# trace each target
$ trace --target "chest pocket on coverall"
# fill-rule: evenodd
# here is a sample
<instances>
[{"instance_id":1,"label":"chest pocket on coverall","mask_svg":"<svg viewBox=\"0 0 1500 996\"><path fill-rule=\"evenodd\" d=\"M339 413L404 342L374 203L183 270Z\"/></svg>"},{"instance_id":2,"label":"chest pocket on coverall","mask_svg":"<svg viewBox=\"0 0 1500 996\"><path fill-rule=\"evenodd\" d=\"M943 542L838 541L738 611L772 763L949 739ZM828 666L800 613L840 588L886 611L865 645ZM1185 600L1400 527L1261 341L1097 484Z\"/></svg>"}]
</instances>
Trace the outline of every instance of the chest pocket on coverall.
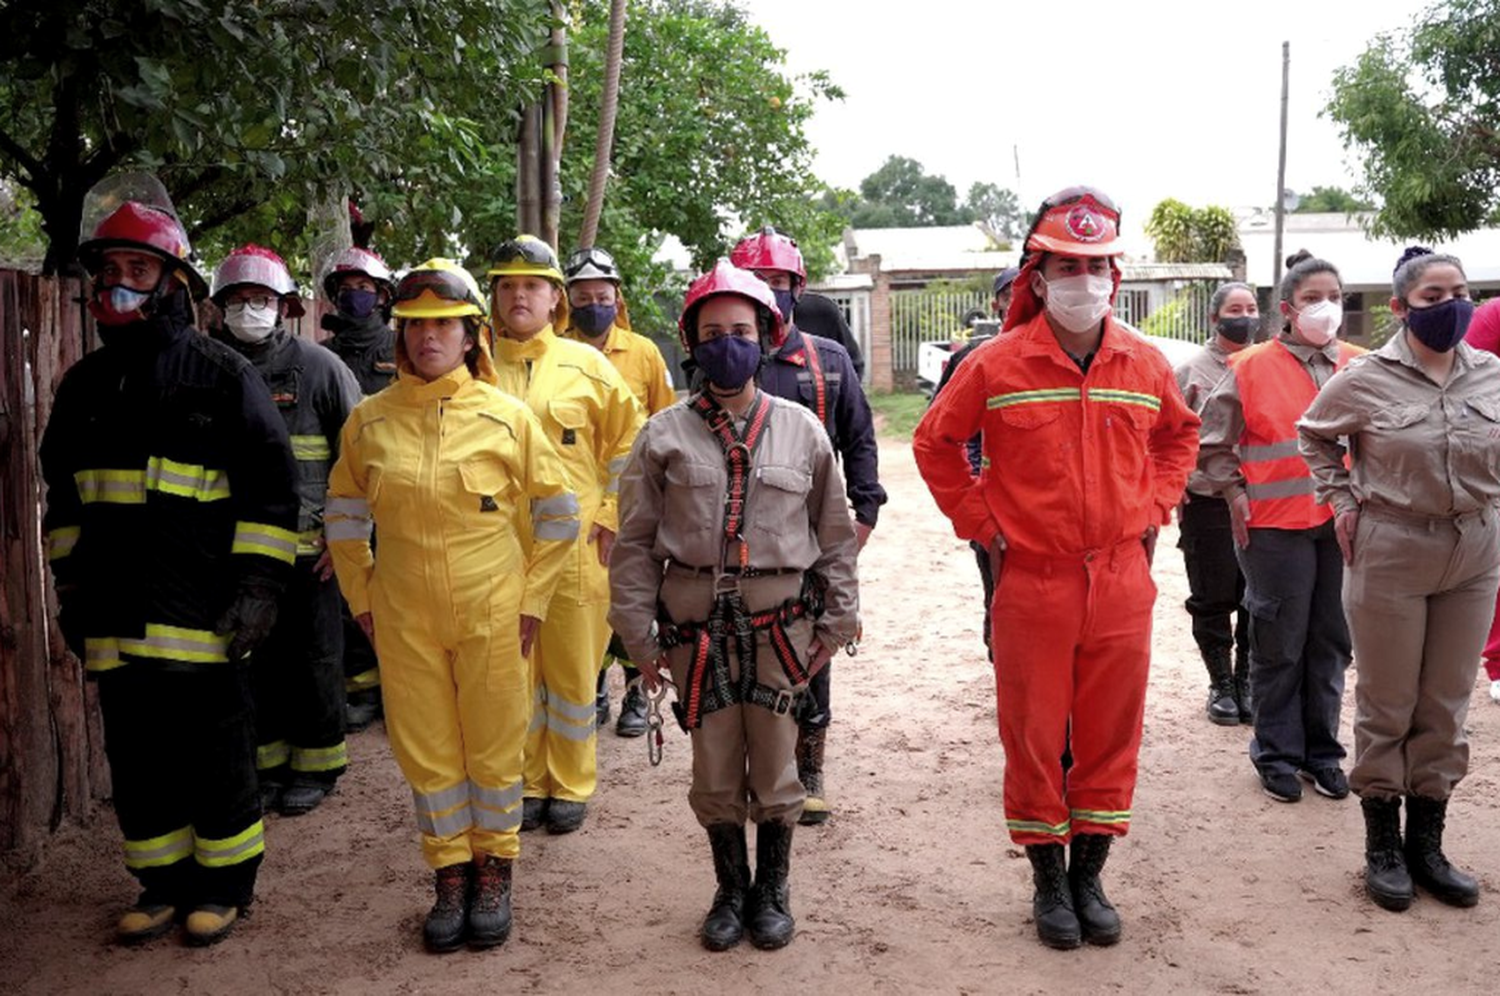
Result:
<instances>
[{"instance_id":1,"label":"chest pocket on coverall","mask_svg":"<svg viewBox=\"0 0 1500 996\"><path fill-rule=\"evenodd\" d=\"M1006 470L1028 479L1055 483L1063 465L1063 448L1072 449L1071 445L1056 437L1056 424L1063 413L1059 403L1012 404L997 410L999 426L992 446L987 431L984 448L986 454L997 452L1003 455L1023 454L1024 458Z\"/></svg>"},{"instance_id":2,"label":"chest pocket on coverall","mask_svg":"<svg viewBox=\"0 0 1500 996\"><path fill-rule=\"evenodd\" d=\"M711 533L717 538L723 527L725 472L712 466L689 462L675 462L666 467L662 522L670 522L673 533L696 536L701 533ZM705 563L689 565L696 567L710 567L717 564L718 549L716 545Z\"/></svg>"},{"instance_id":3,"label":"chest pocket on coverall","mask_svg":"<svg viewBox=\"0 0 1500 996\"><path fill-rule=\"evenodd\" d=\"M1148 456L1149 436L1157 415L1145 406L1126 403L1106 403L1104 407L1104 439L1110 448L1109 465L1122 479L1137 480L1144 474Z\"/></svg>"},{"instance_id":4,"label":"chest pocket on coverall","mask_svg":"<svg viewBox=\"0 0 1500 996\"><path fill-rule=\"evenodd\" d=\"M781 537L805 535L808 529L807 497L812 485L811 475L803 469L789 466L768 465L756 468L750 498L749 531ZM750 542L752 557L756 554L753 538Z\"/></svg>"},{"instance_id":5,"label":"chest pocket on coverall","mask_svg":"<svg viewBox=\"0 0 1500 996\"><path fill-rule=\"evenodd\" d=\"M1452 433L1449 445L1454 448L1453 460L1456 470L1461 477L1489 477L1495 475L1500 466L1500 405L1490 398L1477 397L1464 400L1462 410L1465 416L1455 420L1457 431Z\"/></svg>"}]
</instances>

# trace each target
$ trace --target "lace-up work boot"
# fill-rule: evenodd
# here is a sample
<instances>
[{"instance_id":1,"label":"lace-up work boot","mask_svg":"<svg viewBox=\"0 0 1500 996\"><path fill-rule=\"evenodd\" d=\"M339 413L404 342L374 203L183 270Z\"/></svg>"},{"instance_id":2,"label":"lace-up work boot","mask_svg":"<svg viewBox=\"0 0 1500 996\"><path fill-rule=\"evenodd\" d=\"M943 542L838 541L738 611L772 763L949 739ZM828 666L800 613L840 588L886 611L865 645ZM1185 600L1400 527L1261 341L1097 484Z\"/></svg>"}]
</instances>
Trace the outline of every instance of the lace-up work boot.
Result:
<instances>
[{"instance_id":1,"label":"lace-up work boot","mask_svg":"<svg viewBox=\"0 0 1500 996\"><path fill-rule=\"evenodd\" d=\"M1362 798L1361 803L1366 829L1366 890L1372 901L1382 908L1393 911L1403 911L1410 906L1414 893L1413 884L1403 851L1400 828L1400 801L1395 799Z\"/></svg>"},{"instance_id":2,"label":"lace-up work boot","mask_svg":"<svg viewBox=\"0 0 1500 996\"><path fill-rule=\"evenodd\" d=\"M435 885L436 901L426 917L423 928L423 939L428 950L434 953L452 952L462 946L465 933L469 902L471 862L440 867L435 873Z\"/></svg>"},{"instance_id":3,"label":"lace-up work boot","mask_svg":"<svg viewBox=\"0 0 1500 996\"><path fill-rule=\"evenodd\" d=\"M1063 844L1043 844L1039 845L1026 845L1025 850L1032 867L1035 892L1033 902L1033 913L1039 940L1046 946L1062 950L1074 949L1080 946L1082 939L1081 925L1075 911L1066 865L1066 857Z\"/></svg>"},{"instance_id":4,"label":"lace-up work boot","mask_svg":"<svg viewBox=\"0 0 1500 996\"><path fill-rule=\"evenodd\" d=\"M504 943L510 934L512 923L511 895L513 860L490 855L480 855L475 858L473 892L467 918L468 944L471 948L482 949L498 946Z\"/></svg>"},{"instance_id":5,"label":"lace-up work boot","mask_svg":"<svg viewBox=\"0 0 1500 996\"><path fill-rule=\"evenodd\" d=\"M1113 840L1112 836L1097 834L1076 834L1072 842L1068 876L1076 916L1079 923L1083 940L1091 944L1106 946L1117 943L1121 935L1121 922L1116 910L1105 895L1100 878Z\"/></svg>"},{"instance_id":6,"label":"lace-up work boot","mask_svg":"<svg viewBox=\"0 0 1500 996\"><path fill-rule=\"evenodd\" d=\"M755 878L745 916L753 945L764 950L778 949L788 945L794 936L795 924L789 908L789 861L793 827L779 822L757 823L757 843Z\"/></svg>"},{"instance_id":7,"label":"lace-up work boot","mask_svg":"<svg viewBox=\"0 0 1500 996\"><path fill-rule=\"evenodd\" d=\"M724 951L738 945L743 937L746 902L751 883L745 828L738 824L714 824L707 828L718 886L710 909L703 922L700 934L703 946L710 951Z\"/></svg>"},{"instance_id":8,"label":"lace-up work boot","mask_svg":"<svg viewBox=\"0 0 1500 996\"><path fill-rule=\"evenodd\" d=\"M1475 878L1452 865L1443 852L1442 845L1448 801L1417 796L1406 796L1407 828L1405 843L1406 864L1413 881L1445 904L1461 907L1472 907L1479 902L1479 886Z\"/></svg>"}]
</instances>

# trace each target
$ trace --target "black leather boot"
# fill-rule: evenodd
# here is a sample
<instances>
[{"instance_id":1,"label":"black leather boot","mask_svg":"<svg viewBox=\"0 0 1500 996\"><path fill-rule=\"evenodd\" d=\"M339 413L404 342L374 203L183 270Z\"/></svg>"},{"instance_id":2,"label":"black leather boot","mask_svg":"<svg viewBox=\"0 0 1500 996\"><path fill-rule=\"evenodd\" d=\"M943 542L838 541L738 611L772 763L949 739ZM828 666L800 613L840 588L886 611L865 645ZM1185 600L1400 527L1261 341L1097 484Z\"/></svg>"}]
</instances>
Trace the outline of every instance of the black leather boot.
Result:
<instances>
[{"instance_id":1,"label":"black leather boot","mask_svg":"<svg viewBox=\"0 0 1500 996\"><path fill-rule=\"evenodd\" d=\"M632 738L644 735L648 728L648 707L646 695L641 684L633 683L628 685L622 702L619 716L615 728L616 736Z\"/></svg>"},{"instance_id":2,"label":"black leather boot","mask_svg":"<svg viewBox=\"0 0 1500 996\"><path fill-rule=\"evenodd\" d=\"M742 824L714 824L707 828L718 887L711 907L702 924L701 939L704 947L712 951L724 951L736 946L743 938L746 901L751 884L745 828Z\"/></svg>"},{"instance_id":3,"label":"black leather boot","mask_svg":"<svg viewBox=\"0 0 1500 996\"><path fill-rule=\"evenodd\" d=\"M1098 834L1076 834L1072 841L1068 877L1075 910L1083 940L1095 945L1106 946L1118 943L1121 933L1121 922L1116 910L1105 895L1100 878L1100 874L1106 862L1113 836Z\"/></svg>"},{"instance_id":4,"label":"black leather boot","mask_svg":"<svg viewBox=\"0 0 1500 996\"><path fill-rule=\"evenodd\" d=\"M811 730L799 727L795 755L799 781L803 784L806 796L799 821L800 825L817 825L826 822L831 814L824 795L823 770L827 731L827 727L821 727Z\"/></svg>"},{"instance_id":5,"label":"black leather boot","mask_svg":"<svg viewBox=\"0 0 1500 996\"><path fill-rule=\"evenodd\" d=\"M424 942L428 950L434 953L444 953L456 950L463 944L469 902L470 862L438 868L435 873L436 902L425 919L423 930Z\"/></svg>"},{"instance_id":6,"label":"black leather boot","mask_svg":"<svg viewBox=\"0 0 1500 996\"><path fill-rule=\"evenodd\" d=\"M503 944L510 934L512 923L511 897L513 860L489 855L480 855L475 858L473 895L467 917L469 947L477 949L489 948Z\"/></svg>"},{"instance_id":7,"label":"black leather boot","mask_svg":"<svg viewBox=\"0 0 1500 996\"><path fill-rule=\"evenodd\" d=\"M1361 798L1361 803L1366 829L1366 866L1365 879L1367 893L1373 902L1386 910L1403 911L1409 907L1414 893L1412 881L1403 852L1400 829L1400 799Z\"/></svg>"},{"instance_id":8,"label":"black leather boot","mask_svg":"<svg viewBox=\"0 0 1500 996\"><path fill-rule=\"evenodd\" d=\"M1442 849L1442 840L1445 827L1447 801L1417 796L1406 796L1407 828L1405 843L1405 856L1411 879L1442 902L1459 907L1472 907L1479 902L1479 886L1475 878L1450 864Z\"/></svg>"},{"instance_id":9,"label":"black leather boot","mask_svg":"<svg viewBox=\"0 0 1500 996\"><path fill-rule=\"evenodd\" d=\"M1251 691L1250 668L1247 653L1237 653L1233 679L1240 723L1244 725L1251 725L1254 721L1253 696Z\"/></svg>"},{"instance_id":10,"label":"black leather boot","mask_svg":"<svg viewBox=\"0 0 1500 996\"><path fill-rule=\"evenodd\" d=\"M1032 865L1035 890L1033 912L1039 939L1045 946L1065 950L1079 947L1082 939L1080 922L1074 910L1063 845L1059 844L1026 845L1025 851Z\"/></svg>"},{"instance_id":11,"label":"black leather boot","mask_svg":"<svg viewBox=\"0 0 1500 996\"><path fill-rule=\"evenodd\" d=\"M1207 718L1214 724L1227 726L1240 724L1239 704L1236 698L1234 678L1231 669L1230 653L1225 649L1203 655L1210 680L1206 708Z\"/></svg>"},{"instance_id":12,"label":"black leather boot","mask_svg":"<svg viewBox=\"0 0 1500 996\"><path fill-rule=\"evenodd\" d=\"M793 939L795 924L789 908L789 861L793 826L778 822L757 823L757 848L755 878L746 911L745 919L753 944L758 948L769 950L785 947Z\"/></svg>"}]
</instances>

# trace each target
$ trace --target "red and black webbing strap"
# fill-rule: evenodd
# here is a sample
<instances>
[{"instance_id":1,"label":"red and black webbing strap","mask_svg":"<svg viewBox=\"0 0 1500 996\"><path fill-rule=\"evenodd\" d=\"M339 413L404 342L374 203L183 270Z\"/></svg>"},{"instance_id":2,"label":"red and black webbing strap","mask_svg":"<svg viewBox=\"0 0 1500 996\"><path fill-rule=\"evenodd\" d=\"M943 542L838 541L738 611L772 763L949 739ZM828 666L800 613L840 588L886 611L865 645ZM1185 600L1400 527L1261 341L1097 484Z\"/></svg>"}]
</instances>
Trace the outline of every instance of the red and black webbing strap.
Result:
<instances>
[{"instance_id":1,"label":"red and black webbing strap","mask_svg":"<svg viewBox=\"0 0 1500 996\"><path fill-rule=\"evenodd\" d=\"M694 400L692 407L705 421L710 431L718 441L724 454L728 473L725 502L723 547L727 554L730 544L739 543L738 562L742 569L748 567L749 550L743 536L746 495L753 455L764 434L772 405L769 396L758 391L748 413L743 434L736 433L731 414L704 392Z\"/></svg>"},{"instance_id":2,"label":"red and black webbing strap","mask_svg":"<svg viewBox=\"0 0 1500 996\"><path fill-rule=\"evenodd\" d=\"M815 403L815 413L820 423L826 427L828 423L827 414L827 386L821 358L815 346L804 335L803 340L809 368L813 384Z\"/></svg>"}]
</instances>

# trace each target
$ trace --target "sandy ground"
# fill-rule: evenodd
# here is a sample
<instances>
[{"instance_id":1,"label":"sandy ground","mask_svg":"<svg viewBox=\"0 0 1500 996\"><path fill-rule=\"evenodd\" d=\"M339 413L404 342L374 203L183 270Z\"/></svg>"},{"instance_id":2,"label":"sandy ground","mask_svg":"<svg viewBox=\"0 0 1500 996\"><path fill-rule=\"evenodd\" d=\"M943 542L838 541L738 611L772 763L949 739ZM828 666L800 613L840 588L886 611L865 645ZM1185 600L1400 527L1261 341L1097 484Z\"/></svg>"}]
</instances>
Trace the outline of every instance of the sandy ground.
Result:
<instances>
[{"instance_id":1,"label":"sandy ground","mask_svg":"<svg viewBox=\"0 0 1500 996\"><path fill-rule=\"evenodd\" d=\"M694 934L714 888L706 841L686 806L689 745L670 725L664 764L648 767L644 741L600 737L601 788L584 830L566 837L526 834L516 879L515 932L506 947L486 953L424 954L417 933L430 896L405 789L378 727L352 738L353 768L334 797L308 818L269 820L267 856L252 917L218 948L192 951L171 938L131 951L107 943L114 917L135 892L119 861L119 834L107 809L90 826L65 828L36 870L0 889L0 993L455 993L498 988L553 992L825 991L851 983L873 993L937 992L1322 993L1493 992L1500 959L1500 711L1478 689L1469 723L1473 766L1450 808L1449 853L1479 875L1487 894L1477 909L1456 911L1423 896L1404 915L1379 911L1362 897L1362 823L1355 799L1335 803L1309 793L1299 805L1278 804L1261 795L1244 752L1249 728L1217 728L1201 717L1205 681L1181 606L1186 587L1172 529L1164 533L1157 567L1160 595L1135 824L1110 861L1105 882L1126 923L1118 947L1055 953L1034 941L1027 862L1005 836L999 806L1003 759L996 736L993 682L979 638L978 579L967 547L953 538L915 472L908 446L885 441L881 458L891 501L862 563L866 642L855 659L839 657L828 773L834 821L797 832L792 863L796 942L783 952L705 952Z\"/></svg>"}]
</instances>

